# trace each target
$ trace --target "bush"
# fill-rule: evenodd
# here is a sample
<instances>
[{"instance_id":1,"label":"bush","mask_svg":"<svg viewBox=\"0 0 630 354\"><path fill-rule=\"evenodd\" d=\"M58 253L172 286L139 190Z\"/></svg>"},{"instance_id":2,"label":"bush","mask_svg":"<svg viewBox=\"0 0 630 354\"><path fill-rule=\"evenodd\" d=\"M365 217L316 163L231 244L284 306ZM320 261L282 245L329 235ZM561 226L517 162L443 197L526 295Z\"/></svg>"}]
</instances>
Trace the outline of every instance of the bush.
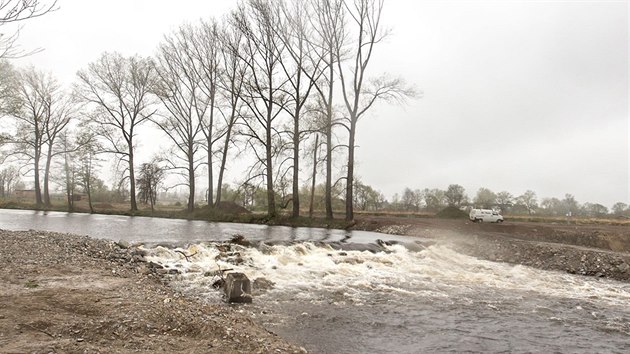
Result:
<instances>
[{"instance_id":1,"label":"bush","mask_svg":"<svg viewBox=\"0 0 630 354\"><path fill-rule=\"evenodd\" d=\"M437 218L456 219L464 219L468 218L468 214L465 212L456 207L452 206L448 206L436 214Z\"/></svg>"}]
</instances>

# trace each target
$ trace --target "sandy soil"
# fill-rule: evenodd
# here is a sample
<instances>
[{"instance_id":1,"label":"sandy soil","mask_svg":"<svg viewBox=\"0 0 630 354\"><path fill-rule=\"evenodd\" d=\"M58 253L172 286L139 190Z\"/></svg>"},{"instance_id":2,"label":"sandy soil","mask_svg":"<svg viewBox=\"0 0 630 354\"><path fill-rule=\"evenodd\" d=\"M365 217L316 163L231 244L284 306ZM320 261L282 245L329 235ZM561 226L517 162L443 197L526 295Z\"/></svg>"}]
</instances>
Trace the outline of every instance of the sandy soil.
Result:
<instances>
[{"instance_id":1,"label":"sandy soil","mask_svg":"<svg viewBox=\"0 0 630 354\"><path fill-rule=\"evenodd\" d=\"M196 300L184 298L169 287L159 270L145 263L138 251L113 242L72 235L32 231L14 232L0 230L0 353L125 353L138 352L235 353L304 352L302 348L291 344L264 329L236 307L203 304ZM427 243L438 242L445 243L460 252L484 259L527 265L538 268L630 281L630 227L605 225L594 226L534 223L473 224L465 220L381 217L360 219L354 228L395 234L427 237Z\"/></svg>"}]
</instances>

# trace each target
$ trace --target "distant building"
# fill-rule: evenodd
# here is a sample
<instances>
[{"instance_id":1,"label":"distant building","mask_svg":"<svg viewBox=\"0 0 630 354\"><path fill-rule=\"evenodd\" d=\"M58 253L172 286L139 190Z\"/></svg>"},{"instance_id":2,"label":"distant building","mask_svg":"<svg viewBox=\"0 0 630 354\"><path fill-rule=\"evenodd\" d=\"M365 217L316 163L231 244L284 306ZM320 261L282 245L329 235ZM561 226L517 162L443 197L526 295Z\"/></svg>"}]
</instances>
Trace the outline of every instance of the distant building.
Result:
<instances>
[{"instance_id":1,"label":"distant building","mask_svg":"<svg viewBox=\"0 0 630 354\"><path fill-rule=\"evenodd\" d=\"M14 195L18 198L23 199L34 199L36 194L34 189L20 189L14 191Z\"/></svg>"}]
</instances>

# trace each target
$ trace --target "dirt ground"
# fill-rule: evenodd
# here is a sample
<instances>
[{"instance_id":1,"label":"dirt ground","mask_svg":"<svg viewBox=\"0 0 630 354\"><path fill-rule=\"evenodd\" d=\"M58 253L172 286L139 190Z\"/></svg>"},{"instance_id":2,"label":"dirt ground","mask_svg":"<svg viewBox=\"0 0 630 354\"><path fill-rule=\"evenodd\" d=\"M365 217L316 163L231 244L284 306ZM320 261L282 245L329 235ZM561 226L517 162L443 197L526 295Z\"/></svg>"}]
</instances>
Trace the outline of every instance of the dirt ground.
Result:
<instances>
[{"instance_id":1,"label":"dirt ground","mask_svg":"<svg viewBox=\"0 0 630 354\"><path fill-rule=\"evenodd\" d=\"M136 250L108 241L91 239L83 236L33 231L15 232L0 230L0 353L128 353L139 352L154 353L165 352L208 353L298 353L304 350L265 330L236 307L204 304L181 296L170 288L158 269L150 267ZM372 217L359 220L354 228L394 234L426 237L427 243L445 243L460 252L484 259L532 266L537 268L630 281L630 227L606 225L574 225L543 223L507 222L500 224L475 224L468 221L420 218Z\"/></svg>"}]
</instances>

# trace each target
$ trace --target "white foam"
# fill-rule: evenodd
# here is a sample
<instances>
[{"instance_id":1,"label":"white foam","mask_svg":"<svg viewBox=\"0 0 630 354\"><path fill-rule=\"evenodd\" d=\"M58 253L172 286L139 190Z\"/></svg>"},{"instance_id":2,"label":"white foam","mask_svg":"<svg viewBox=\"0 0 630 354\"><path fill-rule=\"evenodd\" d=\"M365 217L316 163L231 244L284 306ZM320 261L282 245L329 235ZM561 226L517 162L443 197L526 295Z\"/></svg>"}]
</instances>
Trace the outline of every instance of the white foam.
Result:
<instances>
[{"instance_id":1,"label":"white foam","mask_svg":"<svg viewBox=\"0 0 630 354\"><path fill-rule=\"evenodd\" d=\"M321 291L344 293L357 302L375 292L397 294L401 296L412 295L433 298L446 298L453 296L467 298L469 294L477 294L481 291L501 291L507 289L514 297L534 295L561 297L605 302L609 304L624 305L630 301L630 286L623 283L539 270L533 268L486 261L463 255L443 246L432 246L419 252L412 252L400 245L388 246L386 252L337 251L329 247L319 247L311 243L302 243L288 246L271 246L263 251L233 245L233 258L242 258L242 263L236 265L225 261L225 254L221 254L215 244L202 244L192 245L185 249L171 249L160 247L147 250L149 260L181 271L180 282L184 287L208 294L213 277L205 277L204 273L226 268L245 273L251 280L262 277L275 283L272 293L283 293L303 299L316 298ZM187 260L180 252L193 256Z\"/></svg>"}]
</instances>

